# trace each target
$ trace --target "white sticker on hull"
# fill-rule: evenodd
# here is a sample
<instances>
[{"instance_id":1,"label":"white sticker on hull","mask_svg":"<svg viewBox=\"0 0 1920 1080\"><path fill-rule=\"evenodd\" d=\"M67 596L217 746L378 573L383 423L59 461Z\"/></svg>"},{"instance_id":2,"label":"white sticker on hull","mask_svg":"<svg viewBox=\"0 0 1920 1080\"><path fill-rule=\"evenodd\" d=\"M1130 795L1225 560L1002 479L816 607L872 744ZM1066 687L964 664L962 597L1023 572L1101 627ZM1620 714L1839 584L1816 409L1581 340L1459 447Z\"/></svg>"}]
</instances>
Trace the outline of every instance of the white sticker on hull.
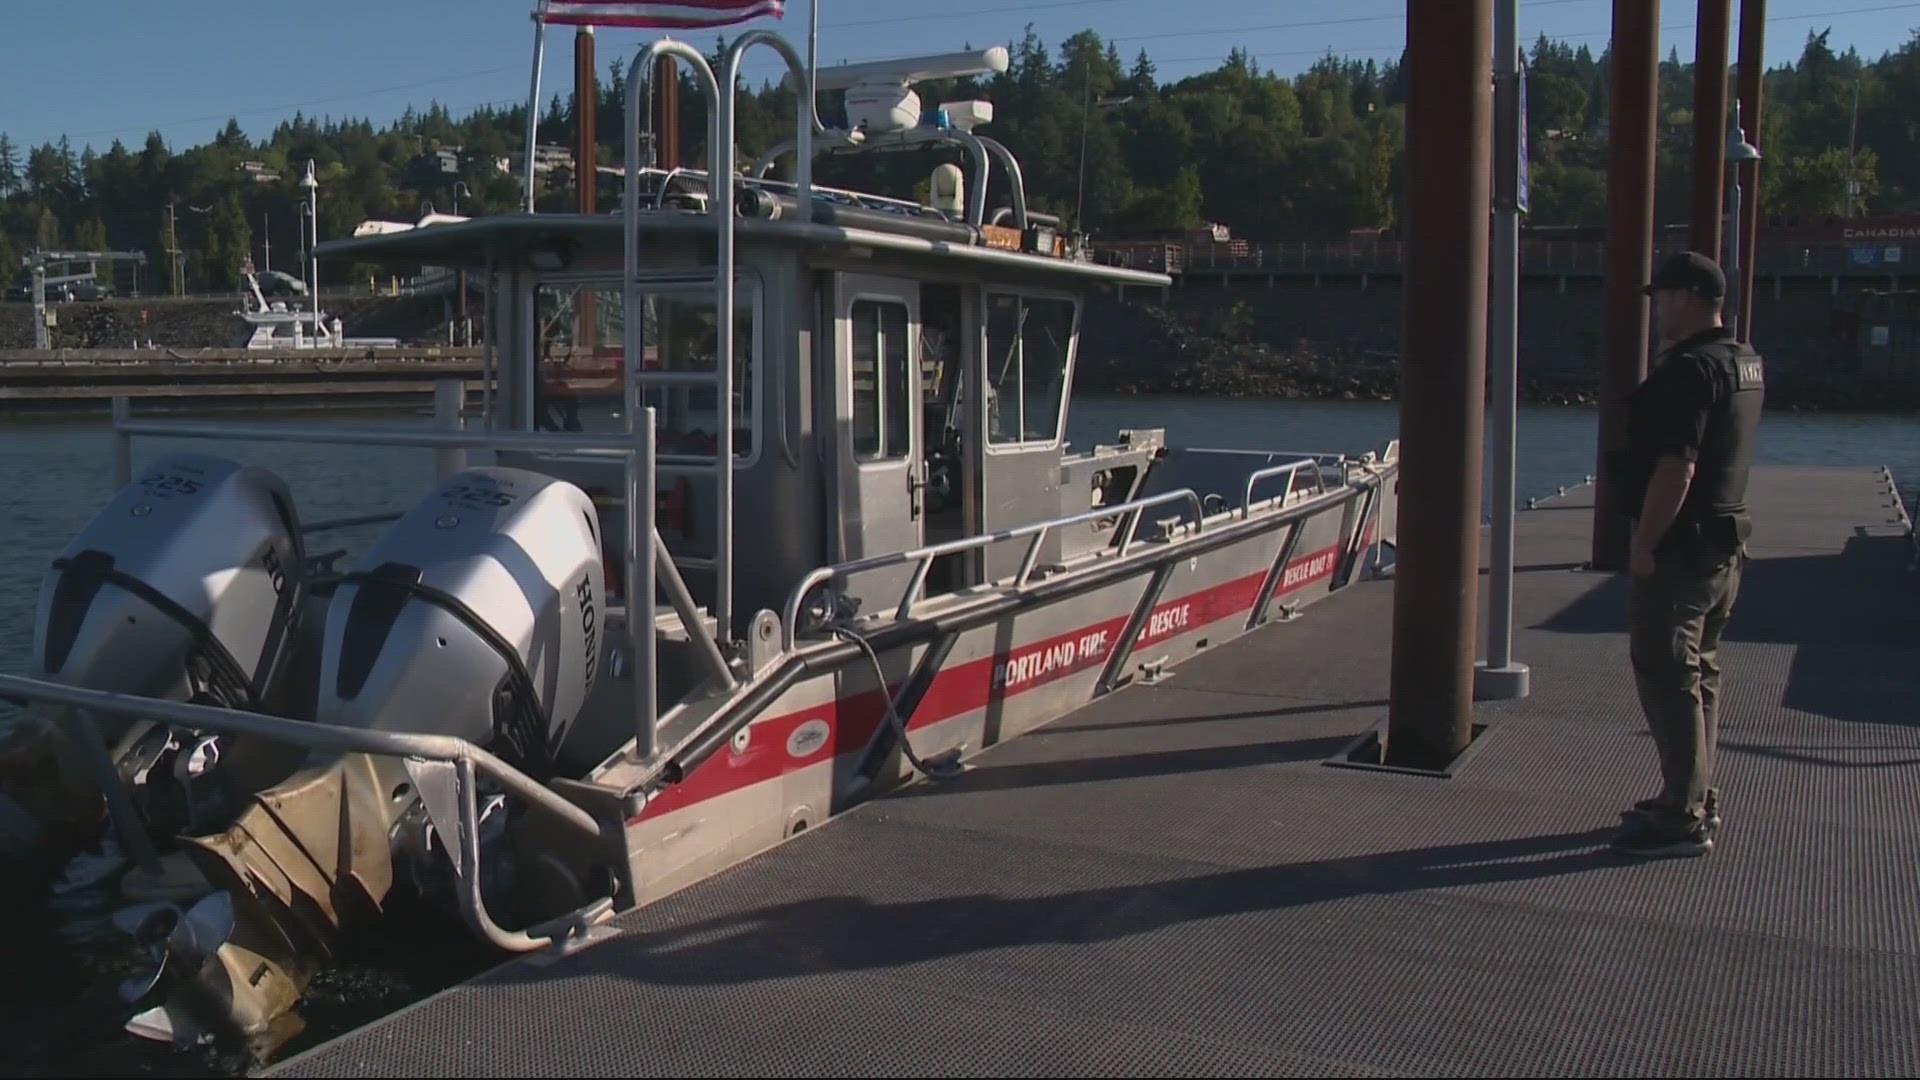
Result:
<instances>
[{"instance_id":1,"label":"white sticker on hull","mask_svg":"<svg viewBox=\"0 0 1920 1080\"><path fill-rule=\"evenodd\" d=\"M823 719L816 718L807 721L795 728L788 738L786 746L787 752L792 758L803 759L812 756L827 744L830 733L830 725Z\"/></svg>"}]
</instances>

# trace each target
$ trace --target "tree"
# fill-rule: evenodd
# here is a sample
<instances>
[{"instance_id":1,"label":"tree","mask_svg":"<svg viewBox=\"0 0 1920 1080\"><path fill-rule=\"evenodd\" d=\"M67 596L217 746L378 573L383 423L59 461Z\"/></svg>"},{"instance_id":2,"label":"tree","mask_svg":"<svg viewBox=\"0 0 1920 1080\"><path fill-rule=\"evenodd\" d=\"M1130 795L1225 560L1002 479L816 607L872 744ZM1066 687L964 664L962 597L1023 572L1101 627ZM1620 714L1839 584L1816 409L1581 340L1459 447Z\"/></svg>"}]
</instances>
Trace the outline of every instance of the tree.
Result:
<instances>
[{"instance_id":1,"label":"tree","mask_svg":"<svg viewBox=\"0 0 1920 1080\"><path fill-rule=\"evenodd\" d=\"M1393 226L1404 202L1405 55L1376 61L1328 55L1294 78L1265 70L1242 45L1206 70L1170 77L1143 48L1130 61L1092 28L1048 43L1030 28L1009 42L1010 69L995 76L931 81L916 88L924 104L984 97L994 103L995 120L983 130L1017 154L1029 207L1070 216L1081 202L1087 227L1116 240L1220 222L1247 240L1340 237L1351 228ZM520 202L518 175L497 165L522 147L527 105L483 106L460 115L432 100L392 118L294 116L253 140L231 119L203 145L172 147L155 131L138 150L116 143L99 154L56 136L36 147L0 137L0 257L67 240L149 251L164 274L161 235L167 205L179 206L179 244L190 252L188 288L224 288L262 221L271 221L289 261L305 201L295 183L311 158L321 179L321 235L340 237L371 216L411 220L426 199L446 209L451 176L410 166L423 148L461 146L462 211L473 215L511 210ZM1866 189L1862 212L1920 212L1920 35L1872 62L1815 32L1795 60L1766 73L1762 210L1799 217L1845 212L1849 160ZM1529 46L1532 224L1604 225L1609 55L1541 36ZM1693 68L1675 49L1660 66L1662 142L1656 166L1657 207L1662 223L1685 220L1691 187ZM939 162L967 159L949 146L874 155L821 154L814 165L818 182L909 196ZM766 84L740 90L736 139L748 158L789 135L793 90ZM624 69L612 58L599 107L604 162L618 161L624 125ZM707 101L682 69L682 160L704 162ZM577 115L569 88L543 105L542 142L567 142ZM988 185L989 210L1010 204L1005 171L995 166ZM283 181L258 184L238 167L243 160L261 161ZM843 124L845 115L829 93L821 101L823 120ZM555 204L571 206L571 192L553 192Z\"/></svg>"},{"instance_id":2,"label":"tree","mask_svg":"<svg viewBox=\"0 0 1920 1080\"><path fill-rule=\"evenodd\" d=\"M1129 76L1129 90L1136 95L1151 94L1156 88L1156 68L1143 47L1138 53Z\"/></svg>"},{"instance_id":3,"label":"tree","mask_svg":"<svg viewBox=\"0 0 1920 1080\"><path fill-rule=\"evenodd\" d=\"M1859 183L1859 194L1854 203L1857 209L1864 210L1868 201L1878 194L1877 156L1871 148L1861 148L1851 156L1845 147L1833 147L1815 154L1793 156L1775 165L1766 184L1762 188L1763 208L1767 213L1803 218L1845 214L1849 206L1848 181L1850 177Z\"/></svg>"},{"instance_id":4,"label":"tree","mask_svg":"<svg viewBox=\"0 0 1920 1080\"><path fill-rule=\"evenodd\" d=\"M251 253L251 229L237 197L231 197L212 209L207 221L203 261L208 282L215 288L236 288L239 281L239 266Z\"/></svg>"},{"instance_id":5,"label":"tree","mask_svg":"<svg viewBox=\"0 0 1920 1080\"><path fill-rule=\"evenodd\" d=\"M11 195L20 185L19 163L15 146L5 134L0 133L0 197Z\"/></svg>"},{"instance_id":6,"label":"tree","mask_svg":"<svg viewBox=\"0 0 1920 1080\"><path fill-rule=\"evenodd\" d=\"M251 147L250 141L237 123L237 119L230 117L225 127L213 140L213 145L221 149L237 153L247 152Z\"/></svg>"},{"instance_id":7,"label":"tree","mask_svg":"<svg viewBox=\"0 0 1920 1080\"><path fill-rule=\"evenodd\" d=\"M97 215L83 222L74 229L74 245L78 250L99 251L111 250L105 226ZM111 260L105 260L96 264L96 274L99 280L110 285L114 283L115 263Z\"/></svg>"},{"instance_id":8,"label":"tree","mask_svg":"<svg viewBox=\"0 0 1920 1080\"><path fill-rule=\"evenodd\" d=\"M42 208L37 218L33 242L35 247L44 250L54 250L64 247L61 239L60 222L54 211L48 208Z\"/></svg>"},{"instance_id":9,"label":"tree","mask_svg":"<svg viewBox=\"0 0 1920 1080\"><path fill-rule=\"evenodd\" d=\"M27 183L36 195L49 200L59 199L68 174L58 149L53 144L44 144L29 151L26 173Z\"/></svg>"}]
</instances>

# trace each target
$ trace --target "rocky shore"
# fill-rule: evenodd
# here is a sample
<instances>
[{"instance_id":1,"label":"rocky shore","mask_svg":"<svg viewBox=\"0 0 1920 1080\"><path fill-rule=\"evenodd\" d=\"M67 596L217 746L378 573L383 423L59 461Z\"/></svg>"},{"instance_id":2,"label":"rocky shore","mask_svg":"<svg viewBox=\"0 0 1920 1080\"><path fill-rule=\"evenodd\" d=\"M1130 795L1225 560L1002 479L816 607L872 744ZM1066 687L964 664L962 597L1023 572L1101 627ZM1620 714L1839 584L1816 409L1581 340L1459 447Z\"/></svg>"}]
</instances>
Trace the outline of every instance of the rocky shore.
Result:
<instances>
[{"instance_id":1,"label":"rocky shore","mask_svg":"<svg viewBox=\"0 0 1920 1080\"><path fill-rule=\"evenodd\" d=\"M1286 345L1263 339L1252 313L1238 306L1224 315L1175 312L1153 304L1108 302L1088 315L1076 376L1077 391L1148 396L1179 395L1317 400L1398 400L1400 386L1398 352L1375 348L1298 341ZM1837 372L1823 363L1798 363L1792 357L1769 356L1768 408L1783 411L1880 412L1920 410L1920 382ZM1549 368L1522 359L1518 393L1522 404L1553 406L1595 405L1598 400L1598 367L1565 363Z\"/></svg>"}]
</instances>

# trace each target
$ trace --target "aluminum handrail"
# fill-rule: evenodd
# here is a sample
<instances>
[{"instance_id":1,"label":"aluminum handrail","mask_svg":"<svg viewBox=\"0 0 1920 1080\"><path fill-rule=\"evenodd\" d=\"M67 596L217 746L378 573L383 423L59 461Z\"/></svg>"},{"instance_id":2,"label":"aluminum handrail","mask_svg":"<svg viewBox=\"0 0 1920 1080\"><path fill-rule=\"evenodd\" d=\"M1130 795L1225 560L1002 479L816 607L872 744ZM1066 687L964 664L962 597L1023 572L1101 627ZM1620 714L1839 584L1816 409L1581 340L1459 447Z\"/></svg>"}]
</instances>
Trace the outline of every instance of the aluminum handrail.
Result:
<instances>
[{"instance_id":1,"label":"aluminum handrail","mask_svg":"<svg viewBox=\"0 0 1920 1080\"><path fill-rule=\"evenodd\" d=\"M623 229L623 355L628 358L625 381L626 415L633 417L641 402L638 358L644 355L639 223L644 212L639 201L641 121L650 114L641 101L642 85L648 85L655 59L664 55L687 61L709 96L708 146L716 161L709 179L708 215L713 221L716 240L715 277L715 369L713 376L719 420L715 452L715 621L722 643L732 640L732 566L734 442L733 401L736 328L734 306L735 269L732 120L734 101L730 86L725 91L704 54L687 42L664 38L651 42L634 57L626 81ZM651 564L633 569L650 575Z\"/></svg>"},{"instance_id":2,"label":"aluminum handrail","mask_svg":"<svg viewBox=\"0 0 1920 1080\"><path fill-rule=\"evenodd\" d=\"M1283 457L1309 460L1322 465L1333 465L1353 462L1358 459L1344 453L1330 452L1297 451L1284 449L1276 450L1208 447L1194 447L1186 449L1185 453L1272 457Z\"/></svg>"},{"instance_id":3,"label":"aluminum handrail","mask_svg":"<svg viewBox=\"0 0 1920 1080\"><path fill-rule=\"evenodd\" d=\"M458 898L465 919L486 941L507 951L528 952L577 940L586 928L611 916L612 897L604 897L546 926L511 932L499 926L487 910L481 888L475 772L482 771L590 837L601 838L604 829L588 812L483 749L457 737L336 727L255 713L81 688L0 674L0 699L65 705L76 709L141 718L158 718L196 728L275 739L310 748L401 757L450 765L455 770L458 816L457 837L447 837L449 851L457 859L462 886Z\"/></svg>"},{"instance_id":4,"label":"aluminum handrail","mask_svg":"<svg viewBox=\"0 0 1920 1080\"><path fill-rule=\"evenodd\" d=\"M894 614L899 621L911 617L912 607L933 561L942 556L983 548L997 543L1033 537L1018 572L1011 578L1011 587L1017 590L1025 587L1037 562L1039 551L1047 533L1053 529L1124 515L1127 520L1117 553L1123 557L1132 543L1132 534L1143 511L1178 501L1190 502L1195 513L1194 530L1202 531L1205 514L1199 497L1191 488L1182 488L1121 504L987 534L817 568L804 577L787 599L782 618L783 649L791 651L797 642L799 613L806 596L818 585L829 580L913 562L916 566Z\"/></svg>"},{"instance_id":5,"label":"aluminum handrail","mask_svg":"<svg viewBox=\"0 0 1920 1080\"><path fill-rule=\"evenodd\" d=\"M317 428L288 425L215 421L128 420L113 423L116 434L164 437L295 442L341 445L378 445L442 449L506 449L541 452L600 451L624 454L633 450L629 437L428 428L335 427Z\"/></svg>"},{"instance_id":6,"label":"aluminum handrail","mask_svg":"<svg viewBox=\"0 0 1920 1080\"><path fill-rule=\"evenodd\" d=\"M453 736L340 727L245 711L90 689L11 675L0 675L0 698L23 704L46 702L138 719L162 719L189 727L264 738L316 749L453 762L466 762L495 778L510 790L549 811L592 838L602 835L601 825L588 812L479 746Z\"/></svg>"},{"instance_id":7,"label":"aluminum handrail","mask_svg":"<svg viewBox=\"0 0 1920 1080\"><path fill-rule=\"evenodd\" d=\"M1304 459L1255 471L1247 476L1240 515L1244 518L1251 516L1253 504L1253 491L1258 481L1284 475L1288 477L1287 491L1278 497L1282 503L1292 494L1293 480L1303 468L1312 467L1317 493L1325 493L1325 476L1318 463Z\"/></svg>"}]
</instances>

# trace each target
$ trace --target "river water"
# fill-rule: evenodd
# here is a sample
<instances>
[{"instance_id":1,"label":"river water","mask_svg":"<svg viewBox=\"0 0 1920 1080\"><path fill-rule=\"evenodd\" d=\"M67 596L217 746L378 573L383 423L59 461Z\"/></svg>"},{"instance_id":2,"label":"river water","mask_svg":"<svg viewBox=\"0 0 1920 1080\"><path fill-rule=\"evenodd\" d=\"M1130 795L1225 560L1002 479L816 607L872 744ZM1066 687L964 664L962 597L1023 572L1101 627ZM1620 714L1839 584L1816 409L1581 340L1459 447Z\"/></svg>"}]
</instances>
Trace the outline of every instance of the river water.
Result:
<instances>
[{"instance_id":1,"label":"river water","mask_svg":"<svg viewBox=\"0 0 1920 1080\"><path fill-rule=\"evenodd\" d=\"M0 672L26 671L37 595L48 564L111 496L111 438L104 420L0 421L0 470L9 491L0 515ZM120 1033L116 1002L62 962L45 930L70 918L35 906L9 912L0 903L0 917L28 936L5 938L13 976L0 979L0 1033L19 1067L30 1073L232 1075L243 1066L230 1055L193 1051L173 1054ZM1380 448L1398 432L1398 408L1394 404L1085 397L1074 400L1068 435L1077 448L1114 440L1120 428L1164 427L1173 446L1359 453ZM163 448L181 446L227 454L271 468L290 484L301 520L401 509L427 492L433 481L433 453L426 450L144 439L135 443L135 466ZM302 1011L315 1025L290 1051L404 1005L486 959L455 922L422 926L398 952L372 944L363 958L343 957L314 987ZM1920 477L1920 424L1902 417L1769 414L1762 425L1759 458L1763 463L1889 466L1909 502ZM1594 469L1596 414L1589 408L1524 408L1519 418L1518 501L1582 481ZM317 538L310 551L363 547L382 526L374 525ZM421 424L421 417L353 417L355 423ZM0 704L0 730L7 724L7 706Z\"/></svg>"},{"instance_id":2,"label":"river water","mask_svg":"<svg viewBox=\"0 0 1920 1080\"><path fill-rule=\"evenodd\" d=\"M0 672L24 672L30 649L35 602L47 564L111 497L111 441L105 420L51 421L0 424L0 471L10 489L0 526ZM1171 445L1357 453L1380 448L1398 432L1398 406L1390 403L1080 397L1071 404L1068 438L1075 448L1113 441L1121 428L1164 427ZM284 443L234 443L154 438L135 441L135 464L166 447L192 448L230 455L275 470L290 486L302 521L402 508L425 494L433 479L433 452L408 448L363 448ZM1907 499L1920 483L1920 422L1903 416L1768 414L1761 429L1759 456L1761 463L1888 466ZM1522 408L1518 428L1517 494L1520 502L1581 480L1594 471L1597 414L1590 407ZM380 525L316 538L313 550L364 546ZM420 418L355 418L353 423L425 423Z\"/></svg>"}]
</instances>

